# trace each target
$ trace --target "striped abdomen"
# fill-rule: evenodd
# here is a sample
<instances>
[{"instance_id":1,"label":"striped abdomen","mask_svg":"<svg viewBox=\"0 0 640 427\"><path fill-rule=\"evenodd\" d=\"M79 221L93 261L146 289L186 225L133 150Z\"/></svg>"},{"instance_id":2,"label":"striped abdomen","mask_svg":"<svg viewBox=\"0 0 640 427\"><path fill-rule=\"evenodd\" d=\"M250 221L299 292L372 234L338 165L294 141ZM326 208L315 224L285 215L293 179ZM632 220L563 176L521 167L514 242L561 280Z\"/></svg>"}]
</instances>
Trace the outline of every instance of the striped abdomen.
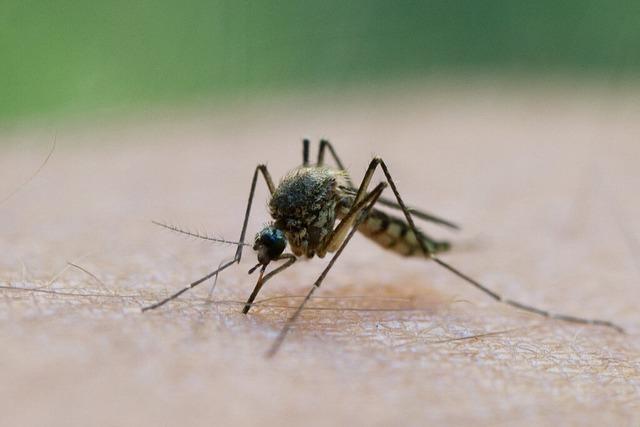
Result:
<instances>
[{"instance_id":1,"label":"striped abdomen","mask_svg":"<svg viewBox=\"0 0 640 427\"><path fill-rule=\"evenodd\" d=\"M445 241L436 241L418 230L418 236L411 230L409 224L403 219L389 215L385 212L379 210L373 209L365 219L358 229L364 235L383 247L405 256L416 256L421 254L421 249L417 239L421 239L424 243L427 249L434 253L445 251L450 248L450 244Z\"/></svg>"}]
</instances>

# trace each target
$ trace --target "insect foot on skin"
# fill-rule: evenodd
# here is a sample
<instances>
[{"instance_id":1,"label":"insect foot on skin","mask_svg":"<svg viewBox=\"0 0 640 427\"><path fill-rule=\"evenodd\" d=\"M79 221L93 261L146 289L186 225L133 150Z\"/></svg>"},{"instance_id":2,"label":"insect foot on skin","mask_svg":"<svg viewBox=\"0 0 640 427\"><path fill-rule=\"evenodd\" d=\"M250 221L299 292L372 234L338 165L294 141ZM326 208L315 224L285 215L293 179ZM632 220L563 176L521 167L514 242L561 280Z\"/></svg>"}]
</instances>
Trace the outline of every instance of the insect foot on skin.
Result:
<instances>
[{"instance_id":1,"label":"insect foot on skin","mask_svg":"<svg viewBox=\"0 0 640 427\"><path fill-rule=\"evenodd\" d=\"M248 313L258 293L267 281L293 264L298 257L312 258L316 256L322 258L332 252L331 259L295 311L286 322L267 354L270 358L279 350L287 334L299 316L305 305L320 286L354 234L357 230L374 242L389 250L404 256L423 257L436 263L497 301L525 311L546 317L574 323L605 326L624 333L621 327L609 321L583 318L553 313L503 297L436 256L450 247L448 242L433 239L415 226L414 218L457 229L455 224L426 212L408 207L403 200L385 162L380 158L374 158L370 163L359 186L355 187L332 145L321 139L316 164L309 162L309 140L303 140L303 165L291 170L276 187L265 165L258 165L254 171L239 241L233 242L192 233L165 224L155 223L171 230L211 241L238 245L233 259L223 264L217 269L163 300L142 309L146 311L158 308L241 260L243 248L250 245L257 254L258 262L248 273L259 269L258 280L243 309L243 313ZM257 181L261 174L270 192L269 208L272 221L256 234L252 245L245 243L248 222L253 202ZM378 167L382 170L385 180L369 190L371 180ZM402 216L394 216L377 209L378 204L400 210ZM327 167L324 160L326 151L332 156L337 167ZM380 196L388 186L394 197L389 200ZM273 262L284 262L266 274L267 267ZM284 252L288 244L292 253Z\"/></svg>"}]
</instances>

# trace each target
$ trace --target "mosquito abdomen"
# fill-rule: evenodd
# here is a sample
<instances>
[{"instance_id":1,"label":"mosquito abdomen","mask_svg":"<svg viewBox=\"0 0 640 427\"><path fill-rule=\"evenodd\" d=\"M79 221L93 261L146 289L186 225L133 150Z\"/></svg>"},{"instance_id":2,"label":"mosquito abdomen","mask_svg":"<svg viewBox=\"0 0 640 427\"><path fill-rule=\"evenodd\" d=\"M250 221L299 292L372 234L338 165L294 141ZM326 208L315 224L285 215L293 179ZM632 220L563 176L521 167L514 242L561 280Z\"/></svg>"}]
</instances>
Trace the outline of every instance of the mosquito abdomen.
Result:
<instances>
[{"instance_id":1,"label":"mosquito abdomen","mask_svg":"<svg viewBox=\"0 0 640 427\"><path fill-rule=\"evenodd\" d=\"M368 215L358 229L364 235L386 249L391 250L403 256L416 256L421 254L421 250L420 245L417 239L421 239L424 243L427 249L434 253L445 251L450 248L449 242L443 241L437 241L430 238L420 231L417 237L405 220L388 214L382 211L374 209Z\"/></svg>"}]
</instances>

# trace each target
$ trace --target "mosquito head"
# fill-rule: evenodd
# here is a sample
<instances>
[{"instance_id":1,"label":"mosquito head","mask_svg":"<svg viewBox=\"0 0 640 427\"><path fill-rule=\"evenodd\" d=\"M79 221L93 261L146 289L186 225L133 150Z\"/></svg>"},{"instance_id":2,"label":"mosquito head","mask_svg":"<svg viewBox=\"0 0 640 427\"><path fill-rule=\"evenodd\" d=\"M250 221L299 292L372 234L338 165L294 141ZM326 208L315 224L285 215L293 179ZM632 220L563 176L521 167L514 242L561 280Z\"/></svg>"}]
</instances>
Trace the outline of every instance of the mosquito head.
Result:
<instances>
[{"instance_id":1,"label":"mosquito head","mask_svg":"<svg viewBox=\"0 0 640 427\"><path fill-rule=\"evenodd\" d=\"M286 246L287 242L283 232L278 228L271 226L266 226L256 235L253 248L257 252L258 260L261 264L266 265L270 262L277 259L283 252Z\"/></svg>"}]
</instances>

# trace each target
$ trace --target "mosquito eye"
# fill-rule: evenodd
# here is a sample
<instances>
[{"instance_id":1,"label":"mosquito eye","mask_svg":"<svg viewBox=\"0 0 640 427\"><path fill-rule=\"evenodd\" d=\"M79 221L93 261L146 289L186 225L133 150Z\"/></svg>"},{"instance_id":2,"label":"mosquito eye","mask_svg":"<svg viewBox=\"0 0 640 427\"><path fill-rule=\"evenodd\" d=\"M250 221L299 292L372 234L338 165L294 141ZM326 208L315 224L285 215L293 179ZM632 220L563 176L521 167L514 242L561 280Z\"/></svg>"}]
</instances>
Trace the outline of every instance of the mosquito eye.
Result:
<instances>
[{"instance_id":1,"label":"mosquito eye","mask_svg":"<svg viewBox=\"0 0 640 427\"><path fill-rule=\"evenodd\" d=\"M261 236L262 243L268 246L269 246L273 245L276 241L277 240L277 236L273 233L267 233L269 232L265 233Z\"/></svg>"},{"instance_id":2,"label":"mosquito eye","mask_svg":"<svg viewBox=\"0 0 640 427\"><path fill-rule=\"evenodd\" d=\"M269 259L273 260L278 258L284 250L287 242L283 232L279 229L271 226L265 228L258 234L254 248L254 249L258 249L259 246L263 246Z\"/></svg>"}]
</instances>

